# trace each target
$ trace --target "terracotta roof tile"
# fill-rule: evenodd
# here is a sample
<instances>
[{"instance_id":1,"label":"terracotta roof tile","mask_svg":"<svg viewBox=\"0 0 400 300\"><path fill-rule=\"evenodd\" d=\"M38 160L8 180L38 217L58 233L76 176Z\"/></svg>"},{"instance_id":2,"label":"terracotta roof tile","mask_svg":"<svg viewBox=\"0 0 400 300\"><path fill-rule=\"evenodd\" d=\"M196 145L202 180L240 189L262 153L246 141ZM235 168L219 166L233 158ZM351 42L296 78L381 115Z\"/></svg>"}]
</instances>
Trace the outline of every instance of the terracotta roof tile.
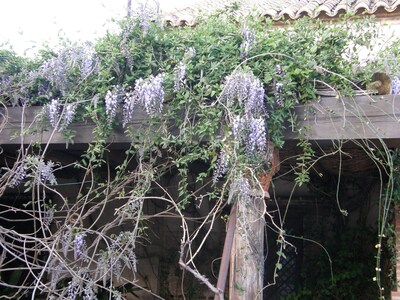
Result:
<instances>
[{"instance_id":1,"label":"terracotta roof tile","mask_svg":"<svg viewBox=\"0 0 400 300\"><path fill-rule=\"evenodd\" d=\"M196 17L209 14L221 10L226 10L226 6L239 1L239 8L235 13L238 17L250 14L256 14L271 18L276 21L285 18L297 19L302 16L307 15L313 18L317 17L321 14L325 14L330 17L334 17L340 13L348 11L353 13L364 12L371 14L375 13L381 7L389 13L397 9L400 5L400 0L239 0L195 0L185 8L168 13L164 17L167 23L173 26L192 25L195 23Z\"/></svg>"}]
</instances>

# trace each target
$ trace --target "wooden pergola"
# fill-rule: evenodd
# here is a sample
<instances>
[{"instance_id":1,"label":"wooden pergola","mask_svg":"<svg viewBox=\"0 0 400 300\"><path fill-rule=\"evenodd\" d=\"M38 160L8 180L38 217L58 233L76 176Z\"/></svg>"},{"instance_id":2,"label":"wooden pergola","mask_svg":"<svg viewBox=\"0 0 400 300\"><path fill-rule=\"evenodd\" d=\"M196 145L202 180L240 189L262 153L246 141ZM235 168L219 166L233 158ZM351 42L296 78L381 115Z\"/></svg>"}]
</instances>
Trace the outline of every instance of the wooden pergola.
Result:
<instances>
[{"instance_id":1,"label":"wooden pergola","mask_svg":"<svg viewBox=\"0 0 400 300\"><path fill-rule=\"evenodd\" d=\"M293 145L302 137L322 147L328 147L337 142L354 142L363 143L379 149L385 146L389 148L400 148L400 95L370 96L366 95L351 97L323 97L306 105L298 105L295 110L301 130L296 133L288 123L285 138L288 145ZM271 171L262 181L265 191L265 195L254 197L254 203L244 212L254 234L251 242L259 255L248 256L248 250L244 240L240 235L236 215L236 211L244 208L233 206L227 229L224 254L222 258L221 267L217 288L220 292L216 294L215 299L223 299L228 271L230 265L229 282L230 299L262 299L263 277L263 247L265 221L262 213L266 203L259 200L268 197L268 190L273 174L279 169L279 153L275 151ZM63 148L67 144L62 133L49 131L25 135L20 133L26 131L33 122L40 108L36 107L0 108L2 130L0 136L0 148L13 148L34 142L44 144L50 143L52 147ZM67 147L82 149L94 140L93 131L95 125L90 123L74 123L70 127L77 132L73 143ZM132 141L121 131L114 130L108 141L115 149L127 147ZM139 129L147 117L145 113L137 112L134 121L131 125ZM237 268L245 276L238 276ZM239 285L240 289L234 288Z\"/></svg>"}]
</instances>

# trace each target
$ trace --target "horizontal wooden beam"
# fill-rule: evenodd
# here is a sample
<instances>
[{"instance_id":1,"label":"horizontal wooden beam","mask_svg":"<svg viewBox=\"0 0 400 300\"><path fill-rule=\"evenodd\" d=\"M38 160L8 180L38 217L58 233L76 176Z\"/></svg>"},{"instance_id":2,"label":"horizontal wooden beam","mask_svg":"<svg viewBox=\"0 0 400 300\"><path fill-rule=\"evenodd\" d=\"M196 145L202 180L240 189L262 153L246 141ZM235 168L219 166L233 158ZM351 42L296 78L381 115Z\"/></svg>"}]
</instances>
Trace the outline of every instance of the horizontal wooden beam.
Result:
<instances>
[{"instance_id":1,"label":"horizontal wooden beam","mask_svg":"<svg viewBox=\"0 0 400 300\"><path fill-rule=\"evenodd\" d=\"M296 107L295 112L298 118L300 126L300 135L310 140L318 142L337 140L379 140L392 146L400 146L400 95L386 95L384 96L367 96L345 97L341 98L333 97L324 97L317 101L313 101L306 105L300 105ZM288 130L285 136L285 140L294 140L299 138L299 133Z\"/></svg>"},{"instance_id":2,"label":"horizontal wooden beam","mask_svg":"<svg viewBox=\"0 0 400 300\"><path fill-rule=\"evenodd\" d=\"M364 139L379 140L396 147L400 146L400 95L388 95L384 96L362 96L338 98L334 97L324 97L317 101L313 101L306 105L298 105L295 109L295 115L297 115L300 127L300 136L318 142L337 140L360 140ZM21 129L25 132L34 129L35 118L38 114L40 107L15 108L0 108L0 145L10 145L27 144L33 142L65 145L66 141L62 133L50 129L44 132L21 135ZM86 144L94 141L94 123L72 123L71 129L75 130L74 144ZM118 144L127 144L131 142L122 129L114 130L110 136L108 142ZM146 113L138 111L131 125L138 130L147 118ZM287 125L285 140L299 140L299 133L291 131L291 126Z\"/></svg>"}]
</instances>

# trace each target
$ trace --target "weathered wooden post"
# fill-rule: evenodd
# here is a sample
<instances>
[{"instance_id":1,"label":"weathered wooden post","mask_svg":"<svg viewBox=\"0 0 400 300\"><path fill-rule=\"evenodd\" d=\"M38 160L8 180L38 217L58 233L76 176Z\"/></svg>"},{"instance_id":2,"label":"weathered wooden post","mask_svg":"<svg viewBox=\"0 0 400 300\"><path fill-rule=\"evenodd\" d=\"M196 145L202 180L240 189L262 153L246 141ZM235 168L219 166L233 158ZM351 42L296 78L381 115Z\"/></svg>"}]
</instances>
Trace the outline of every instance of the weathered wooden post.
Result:
<instances>
[{"instance_id":1,"label":"weathered wooden post","mask_svg":"<svg viewBox=\"0 0 400 300\"><path fill-rule=\"evenodd\" d=\"M265 197L269 197L268 191L273 175L279 170L279 152L274 148L271 168L269 172L259 177L259 180L264 190L264 195L253 195L246 201L242 201L238 198L236 204L236 225L232 249L231 251L230 270L229 299L238 299L249 300L262 299L262 294L264 275L264 235L265 221L264 217L266 210Z\"/></svg>"}]
</instances>

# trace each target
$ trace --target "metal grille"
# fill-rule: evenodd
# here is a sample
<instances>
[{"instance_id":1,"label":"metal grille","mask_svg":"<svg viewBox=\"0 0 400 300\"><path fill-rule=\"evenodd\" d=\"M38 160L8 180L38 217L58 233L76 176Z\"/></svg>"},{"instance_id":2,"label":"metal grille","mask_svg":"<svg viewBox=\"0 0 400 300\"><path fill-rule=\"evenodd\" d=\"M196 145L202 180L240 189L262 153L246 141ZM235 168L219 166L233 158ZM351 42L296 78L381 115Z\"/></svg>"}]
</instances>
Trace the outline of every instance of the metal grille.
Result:
<instances>
[{"instance_id":1,"label":"metal grille","mask_svg":"<svg viewBox=\"0 0 400 300\"><path fill-rule=\"evenodd\" d=\"M284 255L280 261L282 268L276 272L275 284L271 285L264 290L264 299L273 300L277 300L282 299L295 292L300 282L300 276L302 257L302 244L301 240L291 239L289 241L296 247L287 246L282 251ZM278 258L277 252L280 250L280 244L276 242L277 238L277 234L271 230L267 230L268 237L266 246L267 254L265 265L265 285L273 283L275 266ZM287 221L285 229L288 234L299 236L302 236L302 218L297 218Z\"/></svg>"}]
</instances>

